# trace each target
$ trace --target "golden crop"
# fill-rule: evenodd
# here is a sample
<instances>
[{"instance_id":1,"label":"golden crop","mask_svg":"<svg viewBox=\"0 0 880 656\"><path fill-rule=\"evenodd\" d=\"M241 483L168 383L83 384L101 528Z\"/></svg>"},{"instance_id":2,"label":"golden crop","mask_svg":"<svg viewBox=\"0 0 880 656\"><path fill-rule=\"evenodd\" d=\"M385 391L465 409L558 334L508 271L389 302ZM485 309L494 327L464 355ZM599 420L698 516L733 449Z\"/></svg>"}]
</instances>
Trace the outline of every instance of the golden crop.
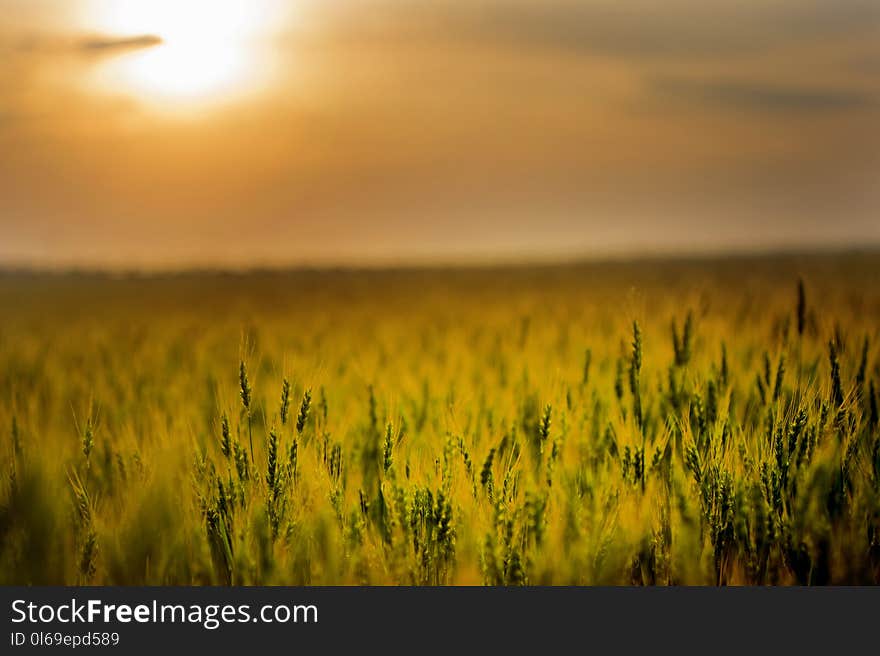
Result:
<instances>
[{"instance_id":1,"label":"golden crop","mask_svg":"<svg viewBox=\"0 0 880 656\"><path fill-rule=\"evenodd\" d=\"M765 584L880 583L880 431L877 408L880 379L880 256L772 257L479 270L210 274L116 278L89 274L0 275L0 584Z\"/></svg>"}]
</instances>

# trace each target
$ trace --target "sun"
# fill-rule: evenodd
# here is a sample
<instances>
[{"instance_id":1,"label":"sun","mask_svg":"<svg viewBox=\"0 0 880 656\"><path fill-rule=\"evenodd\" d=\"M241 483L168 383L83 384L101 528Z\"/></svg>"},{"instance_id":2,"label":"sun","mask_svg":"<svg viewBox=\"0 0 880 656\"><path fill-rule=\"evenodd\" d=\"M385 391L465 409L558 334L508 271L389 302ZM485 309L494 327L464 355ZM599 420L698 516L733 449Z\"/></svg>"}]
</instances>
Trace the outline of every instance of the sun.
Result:
<instances>
[{"instance_id":1,"label":"sun","mask_svg":"<svg viewBox=\"0 0 880 656\"><path fill-rule=\"evenodd\" d=\"M259 84L265 67L260 60L262 53L260 38L270 31L280 18L281 4L280 0L93 0L91 11L97 31L118 36L155 35L163 40L158 46L128 53L106 62L101 71L104 84L127 92L146 102L165 107L193 106L245 93Z\"/></svg>"}]
</instances>

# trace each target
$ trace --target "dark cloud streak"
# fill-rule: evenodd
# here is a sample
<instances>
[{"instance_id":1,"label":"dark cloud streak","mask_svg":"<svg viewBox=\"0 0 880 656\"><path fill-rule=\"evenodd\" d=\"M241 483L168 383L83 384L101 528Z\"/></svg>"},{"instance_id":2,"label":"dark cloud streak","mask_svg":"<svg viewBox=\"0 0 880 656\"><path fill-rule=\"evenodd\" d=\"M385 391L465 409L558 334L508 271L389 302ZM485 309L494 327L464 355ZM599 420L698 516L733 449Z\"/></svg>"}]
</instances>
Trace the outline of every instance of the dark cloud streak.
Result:
<instances>
[{"instance_id":1,"label":"dark cloud streak","mask_svg":"<svg viewBox=\"0 0 880 656\"><path fill-rule=\"evenodd\" d=\"M86 38L78 42L78 48L86 52L105 53L109 53L141 49L157 46L163 43L161 37L154 35L140 35L136 36L120 38L97 36Z\"/></svg>"},{"instance_id":2,"label":"dark cloud streak","mask_svg":"<svg viewBox=\"0 0 880 656\"><path fill-rule=\"evenodd\" d=\"M648 81L648 91L655 99L680 101L690 108L694 105L765 111L794 112L819 112L880 107L876 95L864 91L845 89L833 89L813 87L798 87L760 82L735 80L700 80L671 77L658 77Z\"/></svg>"},{"instance_id":3,"label":"dark cloud streak","mask_svg":"<svg viewBox=\"0 0 880 656\"><path fill-rule=\"evenodd\" d=\"M59 36L47 35L31 36L11 42L4 43L0 39L0 53L2 50L23 56L60 56L75 54L81 54L97 56L109 56L126 52L156 47L163 43L162 38L156 35L146 34L122 37L103 35Z\"/></svg>"}]
</instances>

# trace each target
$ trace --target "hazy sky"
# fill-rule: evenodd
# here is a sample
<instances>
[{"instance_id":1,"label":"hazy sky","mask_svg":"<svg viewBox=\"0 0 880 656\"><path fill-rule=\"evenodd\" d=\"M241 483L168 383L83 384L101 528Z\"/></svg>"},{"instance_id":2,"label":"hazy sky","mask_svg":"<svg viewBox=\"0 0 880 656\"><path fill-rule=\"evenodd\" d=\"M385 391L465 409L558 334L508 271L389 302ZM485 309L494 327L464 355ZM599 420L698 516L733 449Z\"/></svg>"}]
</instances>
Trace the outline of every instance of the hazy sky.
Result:
<instances>
[{"instance_id":1,"label":"hazy sky","mask_svg":"<svg viewBox=\"0 0 880 656\"><path fill-rule=\"evenodd\" d=\"M787 247L880 244L880 2L874 0L356 0L0 0L0 263L131 267L470 260Z\"/></svg>"}]
</instances>

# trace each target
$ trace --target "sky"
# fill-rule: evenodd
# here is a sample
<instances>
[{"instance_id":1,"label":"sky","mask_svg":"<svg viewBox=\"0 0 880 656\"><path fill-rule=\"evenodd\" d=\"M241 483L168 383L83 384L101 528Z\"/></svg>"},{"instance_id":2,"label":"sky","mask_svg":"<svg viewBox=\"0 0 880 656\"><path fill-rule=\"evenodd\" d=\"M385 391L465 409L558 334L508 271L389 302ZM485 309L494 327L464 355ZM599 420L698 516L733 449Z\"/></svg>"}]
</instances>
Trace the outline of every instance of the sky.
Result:
<instances>
[{"instance_id":1,"label":"sky","mask_svg":"<svg viewBox=\"0 0 880 656\"><path fill-rule=\"evenodd\" d=\"M163 268L471 262L863 246L880 246L880 4L875 0L518 0L245 0L0 0L0 266Z\"/></svg>"}]
</instances>

